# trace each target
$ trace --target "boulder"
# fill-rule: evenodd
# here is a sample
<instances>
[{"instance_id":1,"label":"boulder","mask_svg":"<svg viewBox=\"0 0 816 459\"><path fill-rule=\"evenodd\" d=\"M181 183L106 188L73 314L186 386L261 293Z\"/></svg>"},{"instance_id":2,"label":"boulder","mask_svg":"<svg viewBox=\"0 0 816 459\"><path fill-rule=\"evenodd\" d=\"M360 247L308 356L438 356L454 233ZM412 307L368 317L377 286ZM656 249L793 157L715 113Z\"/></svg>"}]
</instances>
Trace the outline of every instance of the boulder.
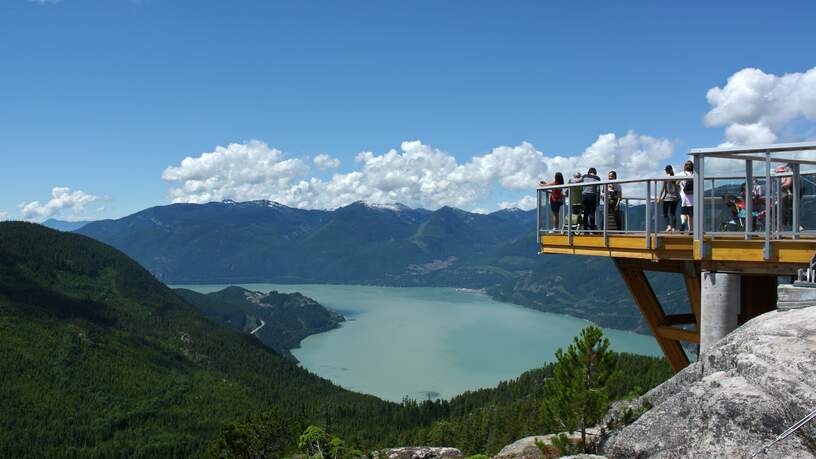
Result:
<instances>
[{"instance_id":1,"label":"boulder","mask_svg":"<svg viewBox=\"0 0 816 459\"><path fill-rule=\"evenodd\" d=\"M541 450L535 443L540 442L550 445L552 437L556 437L560 434L552 434L536 436L531 436L520 439L511 444L504 447L493 459L541 459L545 457ZM590 440L597 438L600 433L599 429L595 428L591 428L587 430L587 435ZM573 432L566 435L574 442L578 442L581 438L579 432Z\"/></svg>"},{"instance_id":2,"label":"boulder","mask_svg":"<svg viewBox=\"0 0 816 459\"><path fill-rule=\"evenodd\" d=\"M458 449L446 447L402 447L383 450L376 456L380 459L461 459L465 458L464 454Z\"/></svg>"},{"instance_id":3,"label":"boulder","mask_svg":"<svg viewBox=\"0 0 816 459\"><path fill-rule=\"evenodd\" d=\"M638 403L646 402L653 407L633 423L612 434L603 444L601 453L611 458L624 457L674 458L679 457L749 457L800 419L816 408L816 307L769 312L748 322L715 344L694 363L663 384L644 395ZM768 449L766 457L816 458L816 423L811 423L798 432Z\"/></svg>"},{"instance_id":4,"label":"boulder","mask_svg":"<svg viewBox=\"0 0 816 459\"><path fill-rule=\"evenodd\" d=\"M516 441L513 443L504 447L493 459L540 459L544 458L543 454L539 447L536 445L536 441L548 443L552 435L543 435L541 436L534 436L526 437Z\"/></svg>"}]
</instances>

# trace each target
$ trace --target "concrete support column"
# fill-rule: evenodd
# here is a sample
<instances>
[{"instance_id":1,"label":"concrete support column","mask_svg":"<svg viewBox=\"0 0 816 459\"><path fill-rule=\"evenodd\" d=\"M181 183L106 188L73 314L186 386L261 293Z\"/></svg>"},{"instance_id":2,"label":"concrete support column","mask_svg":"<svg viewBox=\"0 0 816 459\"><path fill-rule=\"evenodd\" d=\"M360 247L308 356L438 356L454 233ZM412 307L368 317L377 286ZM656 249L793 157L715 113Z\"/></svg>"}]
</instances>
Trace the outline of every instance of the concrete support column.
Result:
<instances>
[{"instance_id":1,"label":"concrete support column","mask_svg":"<svg viewBox=\"0 0 816 459\"><path fill-rule=\"evenodd\" d=\"M703 272L701 286L701 311L700 350L702 354L711 346L729 333L737 328L741 302L740 295L740 275L716 272Z\"/></svg>"}]
</instances>

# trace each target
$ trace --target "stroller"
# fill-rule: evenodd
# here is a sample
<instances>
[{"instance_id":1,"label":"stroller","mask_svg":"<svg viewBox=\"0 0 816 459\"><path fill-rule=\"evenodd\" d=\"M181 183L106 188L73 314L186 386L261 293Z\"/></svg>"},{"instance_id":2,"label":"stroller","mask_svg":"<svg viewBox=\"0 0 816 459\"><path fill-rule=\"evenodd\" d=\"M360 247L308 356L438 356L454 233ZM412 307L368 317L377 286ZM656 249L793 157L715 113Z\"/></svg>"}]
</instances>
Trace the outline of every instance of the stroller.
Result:
<instances>
[{"instance_id":1,"label":"stroller","mask_svg":"<svg viewBox=\"0 0 816 459\"><path fill-rule=\"evenodd\" d=\"M744 198L741 196L732 197L727 196L723 198L731 213L731 218L720 225L720 232L731 232L744 231L746 219L748 218L746 206ZM766 220L767 210L760 208L764 207L764 201L756 194L753 198L751 215L752 223L752 229L755 231L762 231Z\"/></svg>"},{"instance_id":2,"label":"stroller","mask_svg":"<svg viewBox=\"0 0 816 459\"><path fill-rule=\"evenodd\" d=\"M579 232L582 228L582 218L583 214L582 197L582 187L574 187L569 190L568 197L572 211L572 215L567 215L566 218L562 219L563 223L563 229L565 232L569 228L571 228L573 232Z\"/></svg>"},{"instance_id":3,"label":"stroller","mask_svg":"<svg viewBox=\"0 0 816 459\"><path fill-rule=\"evenodd\" d=\"M564 221L564 226L563 230L566 231L569 226L573 232L580 232L582 229L583 209L581 204L577 204L572 206L572 214L568 216Z\"/></svg>"}]
</instances>

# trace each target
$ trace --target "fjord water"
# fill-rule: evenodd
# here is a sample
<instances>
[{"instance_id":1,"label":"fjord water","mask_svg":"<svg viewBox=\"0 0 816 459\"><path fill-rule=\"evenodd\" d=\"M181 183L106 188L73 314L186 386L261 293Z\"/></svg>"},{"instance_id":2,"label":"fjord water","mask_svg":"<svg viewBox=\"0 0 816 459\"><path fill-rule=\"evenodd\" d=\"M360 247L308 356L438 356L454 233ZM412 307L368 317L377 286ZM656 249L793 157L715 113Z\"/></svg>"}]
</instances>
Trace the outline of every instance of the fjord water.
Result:
<instances>
[{"instance_id":1,"label":"fjord water","mask_svg":"<svg viewBox=\"0 0 816 459\"><path fill-rule=\"evenodd\" d=\"M400 401L406 396L417 399L434 398L449 398L470 389L495 386L500 381L514 378L527 370L540 367L553 360L555 349L568 346L572 338L589 322L568 316L541 312L493 300L483 293L458 291L452 288L386 287L330 285L235 284L248 289L259 291L299 292L344 315L348 320L341 328L308 337L292 352L305 368L348 389L372 394L387 400ZM616 330L604 330L614 350L657 356L661 353L652 337ZM196 285L184 287L204 293L220 290L228 285Z\"/></svg>"}]
</instances>

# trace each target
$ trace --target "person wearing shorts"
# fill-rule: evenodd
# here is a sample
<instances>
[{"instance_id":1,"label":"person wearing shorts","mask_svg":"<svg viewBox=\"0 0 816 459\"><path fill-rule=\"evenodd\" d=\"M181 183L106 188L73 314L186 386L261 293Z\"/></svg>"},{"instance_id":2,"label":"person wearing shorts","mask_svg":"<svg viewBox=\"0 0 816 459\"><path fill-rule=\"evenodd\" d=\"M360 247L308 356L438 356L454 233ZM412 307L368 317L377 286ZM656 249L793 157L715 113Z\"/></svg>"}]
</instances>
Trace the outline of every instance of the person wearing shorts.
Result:
<instances>
[{"instance_id":1,"label":"person wearing shorts","mask_svg":"<svg viewBox=\"0 0 816 459\"><path fill-rule=\"evenodd\" d=\"M695 184L693 179L690 178L694 175L694 166L692 160L687 160L684 164L684 170L678 175L681 177L690 177L685 180L680 180L681 221L681 232L684 226L689 232L693 231L693 214L694 188Z\"/></svg>"},{"instance_id":2,"label":"person wearing shorts","mask_svg":"<svg viewBox=\"0 0 816 459\"><path fill-rule=\"evenodd\" d=\"M564 195L562 189L554 189L549 194L549 198L553 224L551 230L552 232L560 228L560 209L564 203ZM564 185L564 180L562 172L556 172L555 175L554 181L550 183L541 182L542 187L543 186Z\"/></svg>"}]
</instances>

